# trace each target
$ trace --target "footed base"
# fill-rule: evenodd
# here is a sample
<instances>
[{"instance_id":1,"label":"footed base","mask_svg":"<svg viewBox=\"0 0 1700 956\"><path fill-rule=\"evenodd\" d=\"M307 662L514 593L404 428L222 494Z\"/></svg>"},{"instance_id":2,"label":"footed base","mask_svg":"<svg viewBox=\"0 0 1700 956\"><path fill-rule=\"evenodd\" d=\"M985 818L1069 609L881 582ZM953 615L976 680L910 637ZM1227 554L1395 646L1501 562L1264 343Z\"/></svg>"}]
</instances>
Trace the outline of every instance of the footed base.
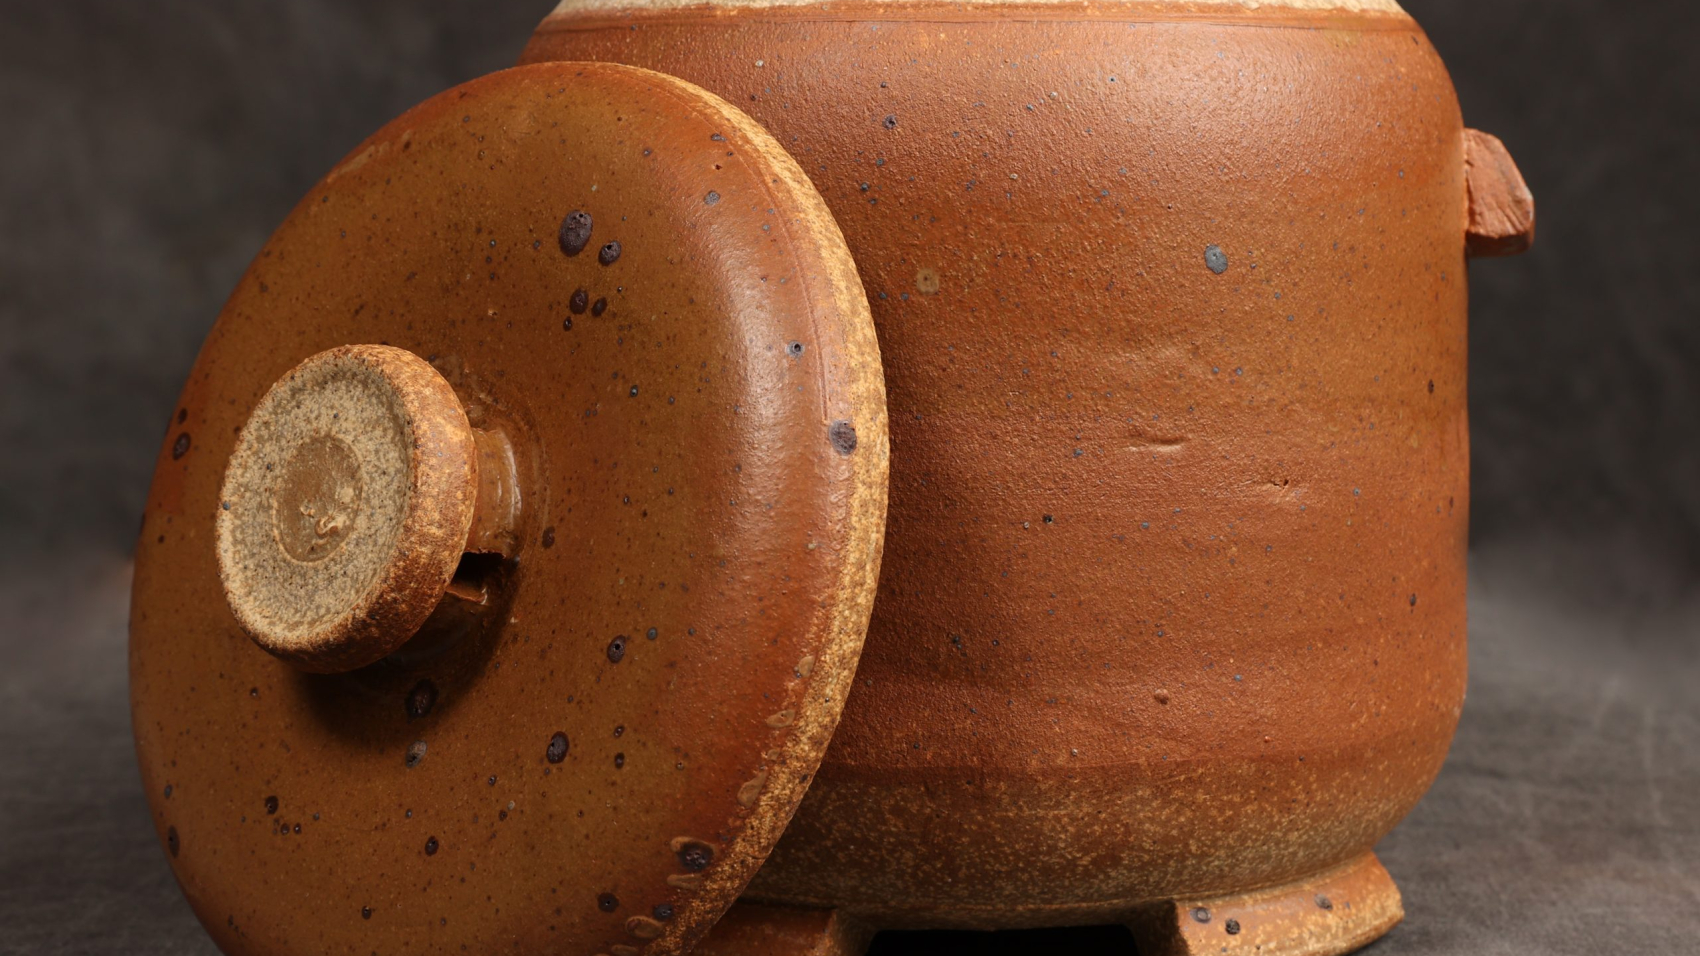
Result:
<instances>
[{"instance_id":1,"label":"footed base","mask_svg":"<svg viewBox=\"0 0 1700 956\"><path fill-rule=\"evenodd\" d=\"M1126 921L1137 946L1138 956L1252 956L1338 956L1370 944L1404 917L1399 891L1372 852L1346 864L1295 882L1240 894L1169 900L1140 906ZM726 914L694 952L698 956L862 956L877 927L838 910L810 909L739 902Z\"/></svg>"},{"instance_id":2,"label":"footed base","mask_svg":"<svg viewBox=\"0 0 1700 956\"><path fill-rule=\"evenodd\" d=\"M1373 853L1368 853L1348 864L1296 882L1242 894L1169 901L1147 907L1129 923L1141 956L1195 956L1245 953L1260 956L1336 956L1354 951L1381 937L1404 917L1398 888Z\"/></svg>"}]
</instances>

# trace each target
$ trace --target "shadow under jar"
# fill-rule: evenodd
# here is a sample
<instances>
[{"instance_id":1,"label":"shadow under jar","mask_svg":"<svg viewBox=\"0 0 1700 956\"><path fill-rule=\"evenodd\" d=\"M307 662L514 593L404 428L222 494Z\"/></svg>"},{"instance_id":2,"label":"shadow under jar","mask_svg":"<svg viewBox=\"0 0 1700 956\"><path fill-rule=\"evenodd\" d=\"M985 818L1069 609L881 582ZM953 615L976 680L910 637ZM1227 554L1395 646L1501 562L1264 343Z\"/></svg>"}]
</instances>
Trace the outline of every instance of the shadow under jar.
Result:
<instances>
[{"instance_id":1,"label":"shadow under jar","mask_svg":"<svg viewBox=\"0 0 1700 956\"><path fill-rule=\"evenodd\" d=\"M568 0L537 30L522 60L610 60L676 75L729 99L767 128L810 176L840 225L870 299L884 366L892 446L888 529L880 586L854 687L825 760L784 836L708 948L742 949L787 921L856 949L858 926L999 928L1125 921L1160 951L1342 952L1376 938L1401 917L1398 893L1370 850L1428 789L1450 744L1464 695L1468 442L1466 411L1466 256L1520 252L1532 237L1532 203L1498 141L1465 128L1448 74L1421 28L1390 0L1067 3L629 3ZM809 918L746 904L815 908Z\"/></svg>"}]
</instances>

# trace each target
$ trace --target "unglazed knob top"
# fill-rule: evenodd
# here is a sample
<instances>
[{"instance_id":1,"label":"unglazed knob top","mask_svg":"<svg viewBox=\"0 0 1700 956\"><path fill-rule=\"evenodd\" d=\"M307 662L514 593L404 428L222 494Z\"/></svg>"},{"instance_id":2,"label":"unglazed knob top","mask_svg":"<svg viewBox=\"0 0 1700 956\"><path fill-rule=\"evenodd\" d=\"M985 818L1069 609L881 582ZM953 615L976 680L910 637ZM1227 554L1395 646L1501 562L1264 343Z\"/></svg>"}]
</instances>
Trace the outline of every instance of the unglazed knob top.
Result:
<instances>
[{"instance_id":1,"label":"unglazed knob top","mask_svg":"<svg viewBox=\"0 0 1700 956\"><path fill-rule=\"evenodd\" d=\"M400 348L352 344L310 356L270 387L243 425L225 473L216 525L216 545L223 589L238 623L260 647L304 670L327 673L355 669L393 652L416 632L441 599L461 558L473 516L477 485L475 438L463 407L448 382L422 358Z\"/></svg>"}]
</instances>

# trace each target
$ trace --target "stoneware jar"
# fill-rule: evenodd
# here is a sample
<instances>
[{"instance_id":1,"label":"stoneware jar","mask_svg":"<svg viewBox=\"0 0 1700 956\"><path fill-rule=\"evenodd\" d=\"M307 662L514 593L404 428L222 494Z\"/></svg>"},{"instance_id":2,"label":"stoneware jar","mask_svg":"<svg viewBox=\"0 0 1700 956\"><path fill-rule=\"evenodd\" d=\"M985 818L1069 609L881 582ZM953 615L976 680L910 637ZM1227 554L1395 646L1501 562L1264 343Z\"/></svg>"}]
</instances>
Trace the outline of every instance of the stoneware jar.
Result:
<instances>
[{"instance_id":1,"label":"stoneware jar","mask_svg":"<svg viewBox=\"0 0 1700 956\"><path fill-rule=\"evenodd\" d=\"M163 443L138 550L131 647L135 735L159 835L194 910L226 952L858 953L877 928L1001 928L1125 922L1145 953L1343 953L1377 938L1402 917L1398 891L1371 851L1429 787L1451 740L1465 688L1467 257L1522 252L1533 238L1533 202L1499 141L1464 127L1446 71L1420 28L1390 0L719 3L569 0L541 24L517 67L441 94L375 133L311 191L259 254L207 339Z\"/></svg>"}]
</instances>

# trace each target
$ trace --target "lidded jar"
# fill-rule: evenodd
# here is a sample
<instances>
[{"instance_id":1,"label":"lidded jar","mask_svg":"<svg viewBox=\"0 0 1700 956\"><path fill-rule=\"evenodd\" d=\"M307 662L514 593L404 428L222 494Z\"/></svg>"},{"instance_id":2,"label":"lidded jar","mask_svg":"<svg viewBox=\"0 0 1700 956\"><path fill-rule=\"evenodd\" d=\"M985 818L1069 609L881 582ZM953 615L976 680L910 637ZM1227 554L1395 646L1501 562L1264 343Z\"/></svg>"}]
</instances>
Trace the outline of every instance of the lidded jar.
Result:
<instances>
[{"instance_id":1,"label":"lidded jar","mask_svg":"<svg viewBox=\"0 0 1700 956\"><path fill-rule=\"evenodd\" d=\"M400 878L374 910L335 907L317 942L349 950L430 928L433 941L560 940L591 951L669 953L696 943L737 895L702 951L856 949L871 927L994 928L1126 921L1154 952L1345 952L1399 920L1398 892L1370 851L1426 791L1445 755L1464 695L1467 256L1521 251L1533 233L1529 195L1497 140L1464 128L1446 72L1421 29L1390 0L1067 3L567 3L542 23L515 71L476 81L397 120L327 176L262 253L209 341L182 407L222 435L199 471L163 452L139 567L135 650L139 746L151 791L176 771L178 741L218 717L284 733L259 760L269 786L338 795L374 866L303 850L287 864L338 889ZM277 462L297 454L267 395L352 360L399 437L357 471L361 501L431 502L417 476L441 476L442 462L400 467L434 408L452 421L454 526L436 538L371 537L373 575L428 550L436 563L392 604L338 605L334 677L295 675L243 609L242 557L210 533L247 514L254 544L341 529L323 464L275 483L244 443L275 435ZM440 890L387 835L410 828L405 783L467 850L467 890ZM233 734L214 735L195 770L232 802L196 809L196 827L216 828L245 791ZM263 674L277 704L181 701L182 678ZM219 898L279 941L310 939L239 879ZM282 352L258 352L251 327L301 329ZM316 391L289 407L319 428L335 404ZM176 803L155 796L161 831L177 855ZM181 517L199 533L149 546L157 525ZM523 806L535 817L522 851L502 837ZM195 618L190 648L164 648L168 625ZM184 883L209 926L213 895L193 874ZM225 947L260 952L256 937L213 927ZM419 912L414 891L446 895L435 917ZM228 489L255 474L253 508Z\"/></svg>"}]
</instances>

